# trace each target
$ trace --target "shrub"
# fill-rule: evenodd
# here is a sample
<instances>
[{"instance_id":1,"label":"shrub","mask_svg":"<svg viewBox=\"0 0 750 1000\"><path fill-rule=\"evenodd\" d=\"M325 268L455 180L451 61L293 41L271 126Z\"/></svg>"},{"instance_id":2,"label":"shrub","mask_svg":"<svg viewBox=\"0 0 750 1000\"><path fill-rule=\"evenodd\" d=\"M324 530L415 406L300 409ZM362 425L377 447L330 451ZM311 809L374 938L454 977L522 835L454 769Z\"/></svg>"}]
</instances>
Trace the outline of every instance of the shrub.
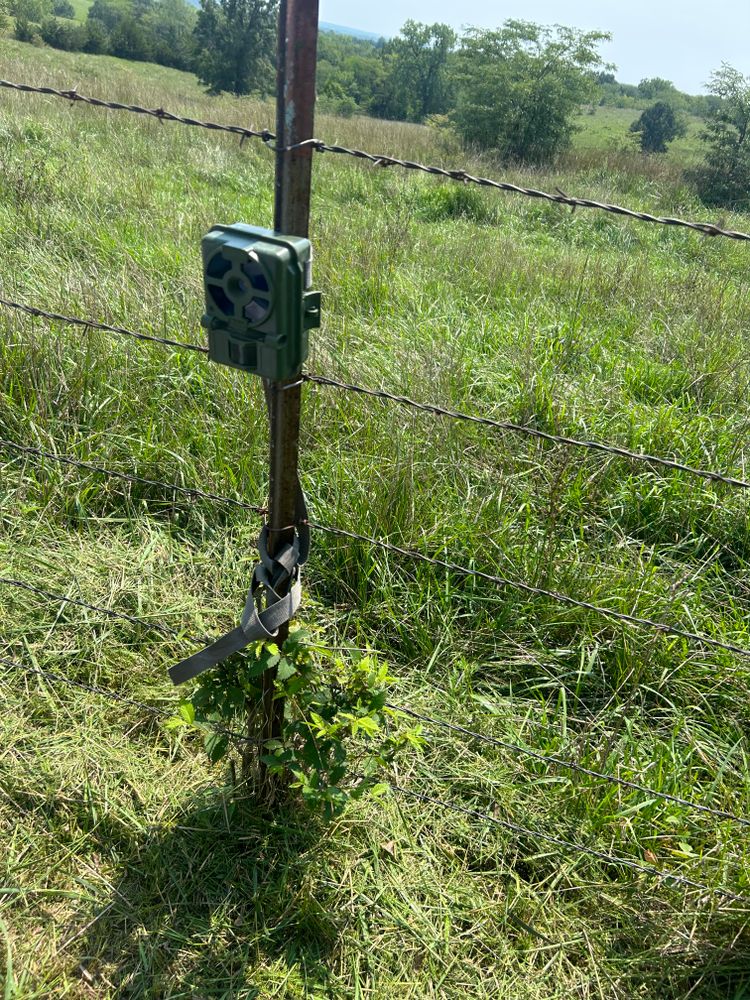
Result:
<instances>
[{"instance_id":1,"label":"shrub","mask_svg":"<svg viewBox=\"0 0 750 1000\"><path fill-rule=\"evenodd\" d=\"M646 109L630 127L630 131L637 135L641 150L645 153L667 153L667 143L671 142L676 138L685 135L687 130L684 122L680 119L671 105L663 101L658 101L653 105Z\"/></svg>"},{"instance_id":2,"label":"shrub","mask_svg":"<svg viewBox=\"0 0 750 1000\"><path fill-rule=\"evenodd\" d=\"M22 17L17 17L15 24L14 35L17 40L24 42L32 43L39 40L39 26L29 21Z\"/></svg>"},{"instance_id":3,"label":"shrub","mask_svg":"<svg viewBox=\"0 0 750 1000\"><path fill-rule=\"evenodd\" d=\"M63 23L52 17L45 19L41 26L40 33L43 41L52 47L67 51L83 51L88 38L88 32L85 25Z\"/></svg>"},{"instance_id":4,"label":"shrub","mask_svg":"<svg viewBox=\"0 0 750 1000\"><path fill-rule=\"evenodd\" d=\"M350 96L346 96L336 102L335 107L335 112L339 117L350 118L359 111L356 101Z\"/></svg>"},{"instance_id":5,"label":"shrub","mask_svg":"<svg viewBox=\"0 0 750 1000\"><path fill-rule=\"evenodd\" d=\"M75 10L72 4L67 0L54 0L52 11L56 16L68 19L75 19Z\"/></svg>"},{"instance_id":6,"label":"shrub","mask_svg":"<svg viewBox=\"0 0 750 1000\"><path fill-rule=\"evenodd\" d=\"M729 65L723 64L720 70L711 75L710 90L721 102L711 113L701 137L708 148L703 164L692 174L703 202L738 209L747 209L750 205L750 80Z\"/></svg>"},{"instance_id":7,"label":"shrub","mask_svg":"<svg viewBox=\"0 0 750 1000\"><path fill-rule=\"evenodd\" d=\"M286 699L286 713L280 738L266 742L261 759L270 772L292 779L288 787L300 794L304 802L331 818L341 812L348 801L385 790L381 773L407 743L417 750L422 745L418 727L404 727L402 714L386 705L387 690L393 679L375 656L352 651L344 655L309 641L308 633L299 629L291 632L281 651L274 643L258 642L245 653L221 664L200 676L193 699L182 703L178 715L168 723L170 729L188 728L202 733L209 758L216 763L231 752L229 729L236 731L248 714L262 715L261 675L267 670L276 669L276 697ZM243 778L248 778L250 751L243 749Z\"/></svg>"}]
</instances>

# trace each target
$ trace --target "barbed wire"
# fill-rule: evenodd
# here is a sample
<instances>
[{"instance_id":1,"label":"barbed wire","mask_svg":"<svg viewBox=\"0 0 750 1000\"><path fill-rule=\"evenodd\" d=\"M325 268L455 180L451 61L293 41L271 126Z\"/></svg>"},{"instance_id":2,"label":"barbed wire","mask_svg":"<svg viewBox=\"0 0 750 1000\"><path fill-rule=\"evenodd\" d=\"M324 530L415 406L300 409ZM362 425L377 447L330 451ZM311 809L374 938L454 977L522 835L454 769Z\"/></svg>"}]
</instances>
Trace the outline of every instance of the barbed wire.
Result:
<instances>
[{"instance_id":1,"label":"barbed wire","mask_svg":"<svg viewBox=\"0 0 750 1000\"><path fill-rule=\"evenodd\" d=\"M504 819L479 810L464 806L447 799L431 795L401 786L393 782L388 782L389 786L400 794L484 821L491 823L519 835L549 843L584 856L592 857L611 865L625 867L642 874L649 875L710 894L723 897L734 902L750 905L750 897L743 896L719 887L713 887L680 874L665 871L654 866L635 861L618 855L614 855L546 832L525 827L510 820Z\"/></svg>"},{"instance_id":2,"label":"barbed wire","mask_svg":"<svg viewBox=\"0 0 750 1000\"><path fill-rule=\"evenodd\" d=\"M429 725L436 726L506 750L517 755L530 757L542 763L574 771L696 811L735 822L740 825L750 826L750 821L732 812L711 807L668 793L662 792L644 784L586 767L579 762L562 758L556 755L543 754L510 741L488 736L447 720L435 718L419 712L408 706L388 703L389 708L401 712ZM187 640L202 645L212 640L206 636L184 635L177 629L163 622L156 622L151 619L132 615L65 595L49 591L18 579L0 576L0 584L29 592L46 600L71 604L104 616L153 629L168 637Z\"/></svg>"},{"instance_id":3,"label":"barbed wire","mask_svg":"<svg viewBox=\"0 0 750 1000\"><path fill-rule=\"evenodd\" d=\"M707 236L719 236L739 241L750 241L750 233L725 229L713 223L697 222L673 217L661 216L591 199L570 196L559 190L554 194L537 189L475 175L463 169L450 169L340 145L327 143L314 137L286 147L275 147L271 145L276 136L267 129L261 130L200 120L176 114L161 108L149 108L81 95L75 89L61 90L0 80L0 87L22 92L53 96L73 103L80 102L99 108L124 111L191 126L238 135L242 141L248 138L259 138L274 151L287 152L306 148L316 152L346 155L382 167L398 167L467 184L471 184L573 208L587 208L648 223L689 229Z\"/></svg>"},{"instance_id":4,"label":"barbed wire","mask_svg":"<svg viewBox=\"0 0 750 1000\"><path fill-rule=\"evenodd\" d=\"M645 617L636 616L573 598L563 593L463 566L449 561L430 556L413 549L401 547L374 537L351 531L306 520L309 527L322 532L362 542L407 558L443 568L461 575L481 579L492 584L551 599L558 603L589 611L629 625L649 628L664 634L682 638L750 658L750 650L735 644L719 640Z\"/></svg>"},{"instance_id":5,"label":"barbed wire","mask_svg":"<svg viewBox=\"0 0 750 1000\"><path fill-rule=\"evenodd\" d=\"M389 703L390 708L403 713L423 723L452 731L481 742L507 750L516 754L529 757L542 763L573 771L591 777L603 780L610 784L645 793L655 798L719 818L733 821L743 826L750 827L750 821L731 812L704 805L673 794L662 792L634 781L584 766L578 762L564 759L554 754L544 754L508 741L477 732L461 725L441 719L437 719L408 707Z\"/></svg>"},{"instance_id":6,"label":"barbed wire","mask_svg":"<svg viewBox=\"0 0 750 1000\"><path fill-rule=\"evenodd\" d=\"M676 460L635 451L613 444L554 434L521 424L468 414L434 404L419 402L405 396L392 393L382 389L374 389L328 377L306 373L301 376L300 381L333 388L382 400L438 416L479 425L499 430L521 434L558 445L582 448L627 459L665 467L706 479L745 489L750 489L750 482L729 476L723 473L687 465Z\"/></svg>"},{"instance_id":7,"label":"barbed wire","mask_svg":"<svg viewBox=\"0 0 750 1000\"><path fill-rule=\"evenodd\" d=\"M58 601L76 606L102 615L111 619L122 620L140 626L144 626L152 629L167 637L184 638L201 645L211 641L207 636L182 635L179 630L165 623L134 615L86 602L79 599L46 590L24 581L0 575L0 584L29 592L50 601Z\"/></svg>"},{"instance_id":8,"label":"barbed wire","mask_svg":"<svg viewBox=\"0 0 750 1000\"><path fill-rule=\"evenodd\" d=\"M35 675L51 681L92 693L107 700L139 708L155 718L170 720L175 719L176 704L173 710L164 709L127 697L112 689L90 684L47 670L35 667L30 667L13 659L0 655L0 663L26 675ZM200 728L245 744L251 744L258 747L264 745L264 741L227 728L215 722L201 722ZM128 616L110 612L110 617L122 617L126 620L133 620ZM44 592L25 585L23 589L29 589L44 596ZM91 608L106 614L108 609L98 608ZM58 594L59 600L68 600ZM2 583L11 583L3 579Z\"/></svg>"},{"instance_id":9,"label":"barbed wire","mask_svg":"<svg viewBox=\"0 0 750 1000\"><path fill-rule=\"evenodd\" d=\"M68 316L0 297L0 305L10 309L20 311L31 316L102 331L139 340L205 354L209 353L208 348L204 346L141 333L122 327L112 325L89 319Z\"/></svg>"},{"instance_id":10,"label":"barbed wire","mask_svg":"<svg viewBox=\"0 0 750 1000\"><path fill-rule=\"evenodd\" d=\"M431 166L382 154L373 154L366 151L328 144L312 138L305 143L318 152L339 153L366 160L380 167L396 166L408 170L414 170L460 182L498 190L569 207L593 209L639 221L671 227L687 228L707 236L720 236L739 241L750 241L750 233L724 229L715 224L690 221L678 218L661 216L591 199L570 196L558 190L556 194L472 174L462 169L448 169L436 166Z\"/></svg>"},{"instance_id":11,"label":"barbed wire","mask_svg":"<svg viewBox=\"0 0 750 1000\"><path fill-rule=\"evenodd\" d=\"M0 448L74 467L97 473L109 478L115 478L132 483L157 487L166 491L173 492L195 499L204 499L214 502L232 505L264 516L268 512L266 507L249 504L234 498L191 487L184 487L177 484L159 481L133 474L110 469L96 464L47 451L37 447L22 445L0 438Z\"/></svg>"},{"instance_id":12,"label":"barbed wire","mask_svg":"<svg viewBox=\"0 0 750 1000\"><path fill-rule=\"evenodd\" d=\"M189 126L238 135L242 138L258 138L267 143L275 138L275 134L265 129L257 130L241 126L223 124L191 118L170 112L163 108L150 108L87 96L78 93L76 89L61 90L47 86L38 86L0 80L0 87L26 93L33 93L61 98L72 103L80 102L91 106L108 110L123 111L155 118L162 122L170 121Z\"/></svg>"},{"instance_id":13,"label":"barbed wire","mask_svg":"<svg viewBox=\"0 0 750 1000\"><path fill-rule=\"evenodd\" d=\"M383 550L423 563L436 566L464 576L481 579L495 585L550 599L558 603L588 611L625 624L652 629L659 632L750 658L750 650L733 643L722 641L649 618L629 614L574 598L560 592L478 570L425 554L414 549L402 547L375 537L306 519L302 522L317 531L365 543ZM66 456L62 456L34 447L19 445L0 438L0 448L12 449L18 452L125 480L154 486L186 495L234 505L261 515L267 514L266 508L247 504L236 499L192 488L146 479L106 468Z\"/></svg>"},{"instance_id":14,"label":"barbed wire","mask_svg":"<svg viewBox=\"0 0 750 1000\"><path fill-rule=\"evenodd\" d=\"M718 887L713 887L682 875L665 871L618 855L612 855L594 848L541 831L528 828L514 822L441 798L403 787L392 782L388 782L389 787L401 794L493 824L519 835L546 842L604 862L610 865L620 866L707 893L750 905L750 899ZM173 718L172 713L149 704L130 698L110 689L88 684L48 670L28 666L8 657L0 655L0 664L27 675L39 676L54 683L59 683L80 689L115 702L139 708L156 718ZM259 745L258 741L215 725L208 727L221 734Z\"/></svg>"},{"instance_id":15,"label":"barbed wire","mask_svg":"<svg viewBox=\"0 0 750 1000\"><path fill-rule=\"evenodd\" d=\"M37 675L49 680L78 688L105 698L139 708L153 716L166 717L170 714L155 706L129 698L110 689L88 684L63 675L39 668L27 666L4 656L0 656L0 663L27 674Z\"/></svg>"},{"instance_id":16,"label":"barbed wire","mask_svg":"<svg viewBox=\"0 0 750 1000\"><path fill-rule=\"evenodd\" d=\"M548 442L557 446L576 447L625 459L672 469L711 481L750 490L750 482L713 470L688 465L677 460L635 451L610 443L575 438L543 431L529 426L461 412L435 404L422 402L381 389L375 389L325 376L305 373L296 381L284 387L289 388L304 383L333 388L396 404L441 417L523 435ZM204 346L141 333L125 328L61 314L0 297L0 305L32 316L83 327L207 355L210 351Z\"/></svg>"}]
</instances>

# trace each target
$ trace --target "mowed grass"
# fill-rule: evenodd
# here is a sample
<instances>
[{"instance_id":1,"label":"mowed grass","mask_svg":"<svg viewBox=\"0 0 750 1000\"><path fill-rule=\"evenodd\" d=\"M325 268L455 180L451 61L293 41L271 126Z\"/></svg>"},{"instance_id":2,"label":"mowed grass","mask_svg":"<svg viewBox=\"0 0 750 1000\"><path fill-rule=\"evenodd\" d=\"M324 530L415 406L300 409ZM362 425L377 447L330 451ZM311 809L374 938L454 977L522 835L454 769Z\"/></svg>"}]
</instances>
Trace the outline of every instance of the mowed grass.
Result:
<instances>
[{"instance_id":1,"label":"mowed grass","mask_svg":"<svg viewBox=\"0 0 750 1000\"><path fill-rule=\"evenodd\" d=\"M630 871L435 804L395 794L358 803L326 828L292 802L275 813L233 807L222 768L209 766L197 740L175 736L139 708L3 666L0 771L0 924L6 997L264 998L268 997L743 998L749 995L750 953L746 906ZM610 441L748 478L747 245L528 201L324 155L316 157L311 232L325 308L309 369L559 433ZM321 388L305 388L301 472L314 519L748 647L748 494L681 474L452 422ZM376 647L400 679L393 701L479 732L747 817L750 660L418 564L364 544L315 533L301 619L331 643ZM272 222L273 162L259 143L46 98L0 94L0 295L189 342L202 341L199 237L216 221ZM267 436L261 393L255 381L194 356L1 311L0 437L160 480L198 486L258 504L265 499ZM1 451L0 575L197 634L234 624L244 599L259 521L229 507ZM404 755L391 779L405 789L750 896L749 828L431 726L423 755ZM0 656L167 709L177 702L165 670L191 646L176 638L0 584ZM273 126L271 104L204 97L193 78L162 69L2 42L1 75L226 122ZM709 218L672 164L590 151L547 171L509 173L510 179L670 214ZM492 159L471 160L419 127L321 117L316 131L326 139L502 176ZM720 220L747 231L750 217Z\"/></svg>"}]
</instances>

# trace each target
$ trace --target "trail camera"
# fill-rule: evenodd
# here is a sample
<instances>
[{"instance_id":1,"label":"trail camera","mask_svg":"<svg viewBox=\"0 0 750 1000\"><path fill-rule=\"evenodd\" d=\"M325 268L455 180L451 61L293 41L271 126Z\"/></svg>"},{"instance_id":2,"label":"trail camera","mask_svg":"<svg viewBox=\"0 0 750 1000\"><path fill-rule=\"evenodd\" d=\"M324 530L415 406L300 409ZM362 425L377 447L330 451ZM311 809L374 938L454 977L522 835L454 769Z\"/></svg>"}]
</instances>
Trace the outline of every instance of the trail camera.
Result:
<instances>
[{"instance_id":1,"label":"trail camera","mask_svg":"<svg viewBox=\"0 0 750 1000\"><path fill-rule=\"evenodd\" d=\"M297 375L308 353L308 331L320 325L320 293L310 291L312 254L310 241L304 238L286 236L264 229L239 223L229 226L215 225L202 240L206 310L202 323L208 330L210 358L217 362L245 370L272 380L286 379Z\"/></svg>"}]
</instances>

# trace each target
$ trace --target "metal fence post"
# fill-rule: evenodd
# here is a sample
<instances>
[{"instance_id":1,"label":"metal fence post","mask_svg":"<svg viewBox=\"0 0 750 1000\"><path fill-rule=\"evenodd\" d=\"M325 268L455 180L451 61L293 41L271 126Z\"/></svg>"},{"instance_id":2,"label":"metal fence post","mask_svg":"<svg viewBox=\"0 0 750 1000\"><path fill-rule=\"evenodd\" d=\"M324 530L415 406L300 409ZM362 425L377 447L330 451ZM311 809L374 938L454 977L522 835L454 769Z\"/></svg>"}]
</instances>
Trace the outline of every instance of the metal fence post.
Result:
<instances>
[{"instance_id":1,"label":"metal fence post","mask_svg":"<svg viewBox=\"0 0 750 1000\"><path fill-rule=\"evenodd\" d=\"M313 137L318 24L318 0L281 0L279 14L277 73L277 151L276 155L274 229L287 235L308 237L312 155L311 147L290 150L286 148ZM289 381L266 380L265 388L270 424L269 527L269 554L292 540L297 504L301 385L287 387ZM284 714L283 700L274 698L275 670L267 670L263 676L263 713L261 739L280 737ZM265 768L261 768L261 790L272 797L276 789L272 777ZM288 636L288 624L279 631L277 642L280 646Z\"/></svg>"}]
</instances>

